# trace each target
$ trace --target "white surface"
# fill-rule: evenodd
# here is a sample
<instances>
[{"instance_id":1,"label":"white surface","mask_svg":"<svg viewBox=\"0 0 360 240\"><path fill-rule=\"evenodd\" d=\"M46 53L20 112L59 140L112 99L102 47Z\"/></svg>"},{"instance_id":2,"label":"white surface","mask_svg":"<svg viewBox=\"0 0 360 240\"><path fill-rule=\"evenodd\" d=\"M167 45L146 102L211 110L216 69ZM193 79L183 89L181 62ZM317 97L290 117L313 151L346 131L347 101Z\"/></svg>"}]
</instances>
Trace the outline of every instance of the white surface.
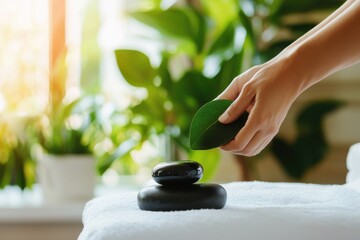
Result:
<instances>
[{"instance_id":1,"label":"white surface","mask_svg":"<svg viewBox=\"0 0 360 240\"><path fill-rule=\"evenodd\" d=\"M32 190L25 190L22 192L18 187L9 186L0 191L0 224L19 223L81 223L82 213L86 202L49 203L45 203L42 196L42 190L39 185L35 185ZM111 186L100 185L96 186L94 195L98 197L106 195L117 194L122 192L126 192L130 190L139 189L138 185L134 183L132 178L121 177L122 184Z\"/></svg>"},{"instance_id":2,"label":"white surface","mask_svg":"<svg viewBox=\"0 0 360 240\"><path fill-rule=\"evenodd\" d=\"M82 211L84 207L85 203L45 204L43 201L40 187L36 185L32 190L26 190L22 193L18 187L6 187L4 190L0 191L0 223L24 223L29 222L33 223L46 222L46 223L53 222L79 222L81 219Z\"/></svg>"},{"instance_id":3,"label":"white surface","mask_svg":"<svg viewBox=\"0 0 360 240\"><path fill-rule=\"evenodd\" d=\"M138 209L136 199L137 191L97 198L91 201L86 205L83 216L84 229L80 236L79 240L136 239L170 239L174 240L181 239L240 239L245 240L270 239L285 240L292 239L360 239L360 193L349 187L340 185L326 185L283 183L246 182L238 182L224 185L228 194L228 200L224 209L218 210L198 210L171 212L154 212L142 211Z\"/></svg>"},{"instance_id":4,"label":"white surface","mask_svg":"<svg viewBox=\"0 0 360 240\"><path fill-rule=\"evenodd\" d=\"M346 181L348 183L355 181L358 179L360 179L360 143L359 143L352 145L349 150L346 161L347 166L348 170Z\"/></svg>"}]
</instances>

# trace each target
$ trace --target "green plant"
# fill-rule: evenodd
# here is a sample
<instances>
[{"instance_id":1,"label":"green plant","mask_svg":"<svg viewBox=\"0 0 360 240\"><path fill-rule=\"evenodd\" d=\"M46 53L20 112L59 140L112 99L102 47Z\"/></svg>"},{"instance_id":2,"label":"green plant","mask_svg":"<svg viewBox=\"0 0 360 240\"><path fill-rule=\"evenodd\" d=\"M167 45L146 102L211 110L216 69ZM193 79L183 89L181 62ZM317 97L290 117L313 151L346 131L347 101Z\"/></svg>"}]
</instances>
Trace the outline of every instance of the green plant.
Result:
<instances>
[{"instance_id":1,"label":"green plant","mask_svg":"<svg viewBox=\"0 0 360 240\"><path fill-rule=\"evenodd\" d=\"M12 117L10 120L4 117L0 122L0 188L3 188L9 185L14 185L19 186L22 190L26 188L31 188L35 180L35 163L31 148L32 142L25 138L31 129L26 126L33 123L33 119L26 119L22 117Z\"/></svg>"},{"instance_id":2,"label":"green plant","mask_svg":"<svg viewBox=\"0 0 360 240\"><path fill-rule=\"evenodd\" d=\"M326 140L325 133L323 127L323 122L326 115L334 111L343 105L343 102L335 100L324 100L313 102L304 107L304 109L300 111L296 119L296 138L292 141L286 140L279 136L275 137L269 147L271 151L279 162L287 174L295 179L299 179L312 167L319 163L324 157L328 150L329 146Z\"/></svg>"},{"instance_id":3,"label":"green plant","mask_svg":"<svg viewBox=\"0 0 360 240\"><path fill-rule=\"evenodd\" d=\"M85 133L90 127L90 125L96 123L96 118L92 118L96 109L92 108L85 109L81 109L81 101L89 101L88 97L83 99L80 98L68 103L59 104L48 113L40 117L39 126L39 143L47 153L60 155L63 154L91 154L90 146L91 142L84 138Z\"/></svg>"},{"instance_id":4,"label":"green plant","mask_svg":"<svg viewBox=\"0 0 360 240\"><path fill-rule=\"evenodd\" d=\"M158 31L161 35L154 37L163 44L159 53L160 63L156 65L152 63L151 58L143 52L137 50L119 49L115 52L118 66L124 78L130 85L146 89L147 96L129 106L128 119L137 118L136 128L142 137L138 141L137 146L141 146L151 135L165 135L179 148L183 149L189 157L201 162L209 174L204 179L209 180L220 157L219 152L215 149L207 151L191 151L188 144L189 140L188 136L191 120L195 113L201 106L215 98L219 93L223 91L233 78L252 65L265 61L278 53L294 40L318 23L317 21L306 21L308 18L299 18L295 21L289 21L294 15L311 12L317 14L325 11L329 12L341 3L336 0L319 2L298 0L294 1L284 1L280 0L268 1L263 0L251 1L208 1L204 0L194 1L189 0L181 5L175 4L165 9L161 7L161 1L152 1L152 8L131 13L131 17ZM173 160L178 157L175 155L166 160ZM135 127L132 122L128 127Z\"/></svg>"},{"instance_id":5,"label":"green plant","mask_svg":"<svg viewBox=\"0 0 360 240\"><path fill-rule=\"evenodd\" d=\"M99 175L101 175L117 160L121 158L118 170L123 173L133 173L137 170L137 166L134 162L130 161L128 155L134 144L128 133L119 122L122 114L117 110L113 103L106 102L103 96L99 95L90 95L79 98L68 103L58 105L56 109L47 114L40 117L37 126L37 136L38 142L43 148L45 152L58 155L69 154L90 154L96 156L96 168Z\"/></svg>"}]
</instances>

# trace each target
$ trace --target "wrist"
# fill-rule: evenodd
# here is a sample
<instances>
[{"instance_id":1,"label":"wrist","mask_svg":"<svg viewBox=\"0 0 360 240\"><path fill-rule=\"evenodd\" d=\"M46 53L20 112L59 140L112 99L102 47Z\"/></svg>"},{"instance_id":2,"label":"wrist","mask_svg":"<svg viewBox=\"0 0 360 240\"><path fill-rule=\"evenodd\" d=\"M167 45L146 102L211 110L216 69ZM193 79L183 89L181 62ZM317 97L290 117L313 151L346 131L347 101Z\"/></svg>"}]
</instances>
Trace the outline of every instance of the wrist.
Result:
<instances>
[{"instance_id":1,"label":"wrist","mask_svg":"<svg viewBox=\"0 0 360 240\"><path fill-rule=\"evenodd\" d=\"M292 83L296 89L296 94L299 95L307 89L319 81L326 76L326 72L314 61L313 55L313 51L310 46L306 45L307 41L302 43L288 49L280 56L278 60L279 64L284 66L284 71L288 72L286 75L290 78Z\"/></svg>"}]
</instances>

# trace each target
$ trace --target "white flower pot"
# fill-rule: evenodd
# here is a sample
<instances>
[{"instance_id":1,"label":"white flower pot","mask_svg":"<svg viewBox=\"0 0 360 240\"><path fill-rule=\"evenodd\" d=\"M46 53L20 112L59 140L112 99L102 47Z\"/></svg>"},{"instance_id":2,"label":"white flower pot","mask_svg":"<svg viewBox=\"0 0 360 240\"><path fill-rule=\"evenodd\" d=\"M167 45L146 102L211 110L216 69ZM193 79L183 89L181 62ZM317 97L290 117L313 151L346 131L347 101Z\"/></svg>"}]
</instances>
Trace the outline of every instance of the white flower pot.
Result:
<instances>
[{"instance_id":1,"label":"white flower pot","mask_svg":"<svg viewBox=\"0 0 360 240\"><path fill-rule=\"evenodd\" d=\"M39 181L43 191L44 202L51 203L78 202L85 202L89 200L93 197L95 182L95 161L92 155L57 155L45 154L40 158L37 166Z\"/></svg>"}]
</instances>

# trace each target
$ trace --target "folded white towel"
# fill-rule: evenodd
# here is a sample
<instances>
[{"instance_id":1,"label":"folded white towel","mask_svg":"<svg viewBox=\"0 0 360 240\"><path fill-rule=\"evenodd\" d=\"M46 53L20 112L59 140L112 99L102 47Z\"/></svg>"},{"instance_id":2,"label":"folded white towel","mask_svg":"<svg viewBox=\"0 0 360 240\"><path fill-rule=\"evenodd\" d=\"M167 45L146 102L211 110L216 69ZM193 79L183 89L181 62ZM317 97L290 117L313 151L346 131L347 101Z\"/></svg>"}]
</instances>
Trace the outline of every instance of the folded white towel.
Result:
<instances>
[{"instance_id":1,"label":"folded white towel","mask_svg":"<svg viewBox=\"0 0 360 240\"><path fill-rule=\"evenodd\" d=\"M346 161L348 172L346 179L346 182L349 183L358 179L360 179L360 143L358 143L353 145L352 145L349 150Z\"/></svg>"},{"instance_id":2,"label":"folded white towel","mask_svg":"<svg viewBox=\"0 0 360 240\"><path fill-rule=\"evenodd\" d=\"M345 186L354 190L360 193L360 178L358 179L357 179L351 182L345 184Z\"/></svg>"},{"instance_id":3,"label":"folded white towel","mask_svg":"<svg viewBox=\"0 0 360 240\"><path fill-rule=\"evenodd\" d=\"M253 240L262 239L266 240L271 239L281 240L298 239L319 239L360 239L360 193L348 187L337 185L324 185L289 183L239 182L223 185L228 193L228 201L224 209L218 210L196 210L172 212L154 212L142 211L138 209L136 200L137 192L128 192L116 195L102 197L92 200L86 205L83 215L84 228L79 239L84 240L98 240L123 239L140 240L152 239L156 240L165 239L177 240L190 239L218 239L225 240L230 239Z\"/></svg>"}]
</instances>

